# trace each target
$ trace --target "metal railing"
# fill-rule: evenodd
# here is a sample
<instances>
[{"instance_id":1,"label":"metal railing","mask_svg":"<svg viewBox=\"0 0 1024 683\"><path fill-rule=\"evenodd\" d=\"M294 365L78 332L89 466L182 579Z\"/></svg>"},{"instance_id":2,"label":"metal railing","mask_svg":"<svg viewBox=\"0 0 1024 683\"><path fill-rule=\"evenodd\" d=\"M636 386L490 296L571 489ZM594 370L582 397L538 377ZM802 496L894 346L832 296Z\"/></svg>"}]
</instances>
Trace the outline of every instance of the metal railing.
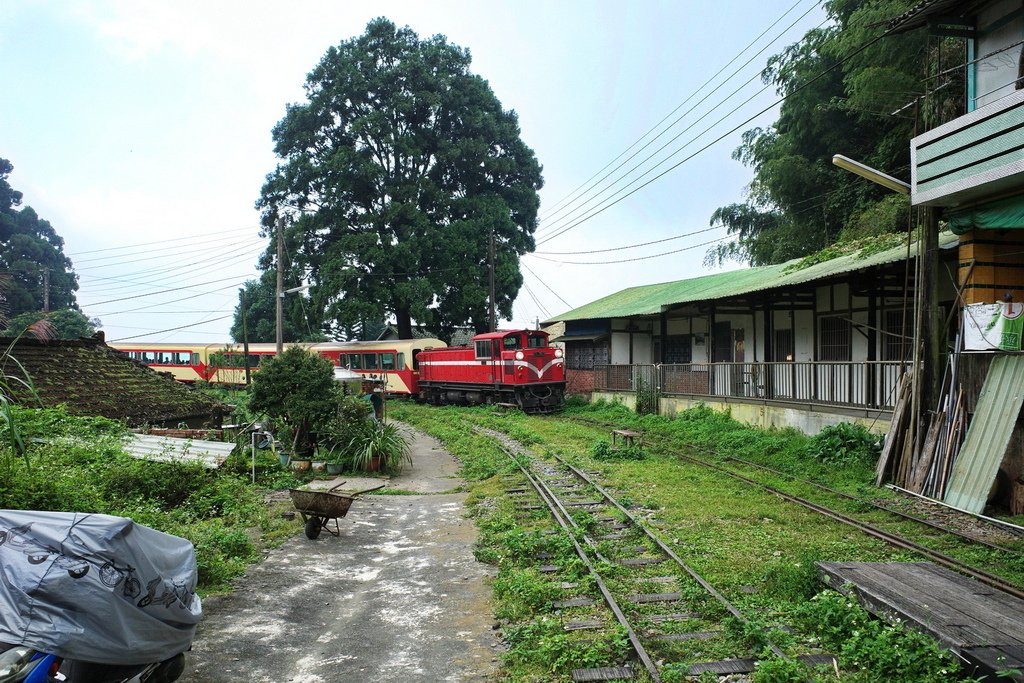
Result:
<instances>
[{"instance_id":1,"label":"metal railing","mask_svg":"<svg viewBox=\"0 0 1024 683\"><path fill-rule=\"evenodd\" d=\"M654 365L599 365L594 368L594 391L631 392L649 391L653 382L659 395L688 395L715 397L736 397L777 401L800 402L891 410L895 401L897 383L908 364L894 361L833 362L806 362L730 363L701 363Z\"/></svg>"}]
</instances>

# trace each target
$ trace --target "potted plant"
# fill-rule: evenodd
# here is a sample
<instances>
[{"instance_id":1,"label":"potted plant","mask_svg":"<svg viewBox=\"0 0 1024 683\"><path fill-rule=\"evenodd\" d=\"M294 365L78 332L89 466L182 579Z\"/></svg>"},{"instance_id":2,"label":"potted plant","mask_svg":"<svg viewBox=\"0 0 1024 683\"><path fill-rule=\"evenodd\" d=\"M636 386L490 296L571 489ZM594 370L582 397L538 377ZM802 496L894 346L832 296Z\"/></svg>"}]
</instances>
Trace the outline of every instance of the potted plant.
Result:
<instances>
[{"instance_id":1,"label":"potted plant","mask_svg":"<svg viewBox=\"0 0 1024 683\"><path fill-rule=\"evenodd\" d=\"M393 473L400 472L403 466L412 463L409 445L404 436L393 423L373 423L372 427L354 438L350 445L353 455L353 467L369 472L382 471Z\"/></svg>"}]
</instances>

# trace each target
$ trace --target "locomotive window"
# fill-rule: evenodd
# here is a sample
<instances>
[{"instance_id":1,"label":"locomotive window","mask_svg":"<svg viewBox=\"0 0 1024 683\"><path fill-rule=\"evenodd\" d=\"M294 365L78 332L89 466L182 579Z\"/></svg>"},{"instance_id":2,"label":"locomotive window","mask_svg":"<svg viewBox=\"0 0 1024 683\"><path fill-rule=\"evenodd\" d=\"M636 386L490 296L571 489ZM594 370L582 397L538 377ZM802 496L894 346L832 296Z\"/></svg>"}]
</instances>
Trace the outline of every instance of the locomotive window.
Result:
<instances>
[{"instance_id":1,"label":"locomotive window","mask_svg":"<svg viewBox=\"0 0 1024 683\"><path fill-rule=\"evenodd\" d=\"M397 354L397 370L406 370L405 359L405 355L402 351Z\"/></svg>"},{"instance_id":2,"label":"locomotive window","mask_svg":"<svg viewBox=\"0 0 1024 683\"><path fill-rule=\"evenodd\" d=\"M351 369L356 370L362 369L361 357L360 354L347 354L345 357L348 363L348 367Z\"/></svg>"},{"instance_id":3,"label":"locomotive window","mask_svg":"<svg viewBox=\"0 0 1024 683\"><path fill-rule=\"evenodd\" d=\"M395 371L395 353L382 353L380 356L380 361L381 369L385 371Z\"/></svg>"},{"instance_id":4,"label":"locomotive window","mask_svg":"<svg viewBox=\"0 0 1024 683\"><path fill-rule=\"evenodd\" d=\"M545 338L540 335L532 335L528 337L528 348L541 348L545 347Z\"/></svg>"},{"instance_id":5,"label":"locomotive window","mask_svg":"<svg viewBox=\"0 0 1024 683\"><path fill-rule=\"evenodd\" d=\"M491 340L484 340L475 342L476 353L476 357L482 359L491 358Z\"/></svg>"},{"instance_id":6,"label":"locomotive window","mask_svg":"<svg viewBox=\"0 0 1024 683\"><path fill-rule=\"evenodd\" d=\"M520 338L516 336L511 337L506 337L504 340L504 348L507 350L516 350L520 348Z\"/></svg>"},{"instance_id":7,"label":"locomotive window","mask_svg":"<svg viewBox=\"0 0 1024 683\"><path fill-rule=\"evenodd\" d=\"M370 370L374 370L378 369L378 358L377 354L373 353L366 353L362 355L363 363L363 369Z\"/></svg>"}]
</instances>

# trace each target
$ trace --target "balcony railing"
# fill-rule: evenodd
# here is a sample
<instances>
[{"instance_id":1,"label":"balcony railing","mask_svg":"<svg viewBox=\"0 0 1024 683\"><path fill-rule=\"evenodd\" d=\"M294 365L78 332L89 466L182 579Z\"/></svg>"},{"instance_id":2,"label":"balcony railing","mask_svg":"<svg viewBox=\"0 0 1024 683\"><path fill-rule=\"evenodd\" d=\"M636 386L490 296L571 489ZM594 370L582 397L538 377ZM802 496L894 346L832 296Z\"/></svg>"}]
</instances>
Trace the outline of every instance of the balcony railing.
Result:
<instances>
[{"instance_id":1,"label":"balcony railing","mask_svg":"<svg viewBox=\"0 0 1024 683\"><path fill-rule=\"evenodd\" d=\"M662 396L689 395L726 398L731 397L883 409L891 409L896 399L896 388L900 376L907 368L907 364L894 361L845 362L817 362L721 363L704 363L653 365L601 365L594 368L594 391L632 392L656 390Z\"/></svg>"}]
</instances>

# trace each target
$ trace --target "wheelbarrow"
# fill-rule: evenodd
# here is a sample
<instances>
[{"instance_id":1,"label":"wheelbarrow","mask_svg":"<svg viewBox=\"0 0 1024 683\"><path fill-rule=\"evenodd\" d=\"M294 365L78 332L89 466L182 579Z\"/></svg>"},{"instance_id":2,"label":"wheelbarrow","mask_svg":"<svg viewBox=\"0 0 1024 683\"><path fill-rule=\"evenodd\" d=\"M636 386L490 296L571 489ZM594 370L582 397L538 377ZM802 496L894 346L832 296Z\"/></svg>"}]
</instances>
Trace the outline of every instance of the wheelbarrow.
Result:
<instances>
[{"instance_id":1,"label":"wheelbarrow","mask_svg":"<svg viewBox=\"0 0 1024 683\"><path fill-rule=\"evenodd\" d=\"M317 539L323 528L335 536L340 536L340 527L337 520L346 515L356 497L365 493L383 488L386 484L349 494L335 493L333 491L347 482L342 482L327 491L316 491L300 489L290 489L289 494L296 509L300 514L304 524L305 535L312 540ZM328 524L332 519L335 524L334 529L329 528Z\"/></svg>"}]
</instances>

